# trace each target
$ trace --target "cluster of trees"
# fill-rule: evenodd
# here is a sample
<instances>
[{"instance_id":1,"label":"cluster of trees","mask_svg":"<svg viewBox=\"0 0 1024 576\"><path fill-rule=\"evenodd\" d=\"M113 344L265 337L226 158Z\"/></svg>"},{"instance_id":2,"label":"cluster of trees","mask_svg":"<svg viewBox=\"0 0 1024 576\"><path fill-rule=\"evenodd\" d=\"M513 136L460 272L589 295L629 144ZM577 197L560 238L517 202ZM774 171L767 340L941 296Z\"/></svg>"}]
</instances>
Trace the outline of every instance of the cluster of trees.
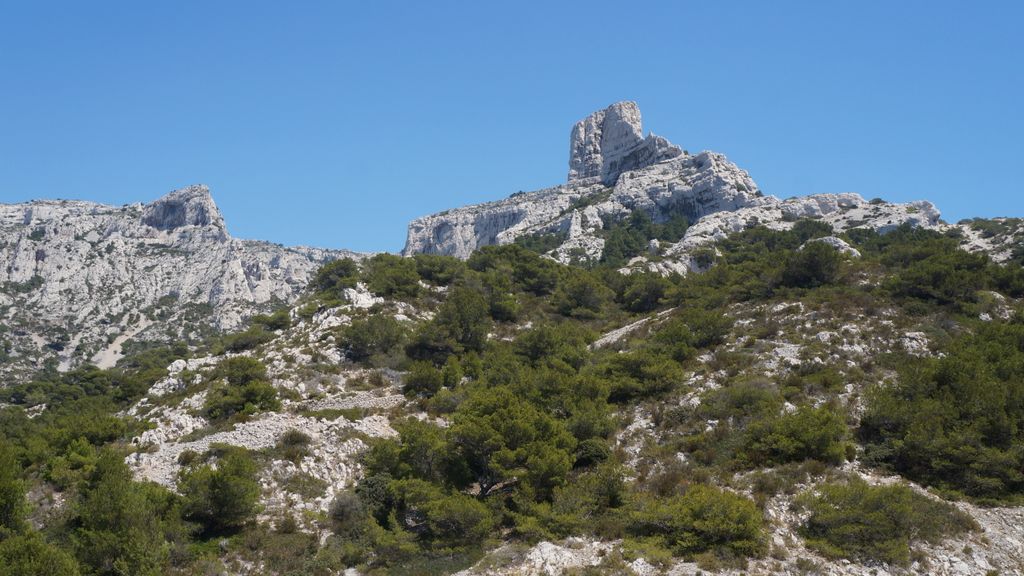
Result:
<instances>
[{"instance_id":1,"label":"cluster of trees","mask_svg":"<svg viewBox=\"0 0 1024 576\"><path fill-rule=\"evenodd\" d=\"M134 482L124 462L125 444L143 425L119 415L189 349L182 346L136 354L114 370L82 369L63 374L43 373L31 383L0 389L0 401L26 407L48 405L35 419L18 409L0 409L0 574L157 574L193 565L222 538L247 539L262 555L275 548L297 572L326 573L357 564L399 573L411 566L424 573L468 562L499 533L529 542L580 534L619 540L649 558L741 558L765 552L764 521L755 500L722 487L739 471L837 465L855 456L854 440L864 445L863 460L951 493L990 502L1018 502L1023 493L1024 322L976 320L989 290L1024 297L1024 273L957 250L958 238L904 227L886 235L854 230L843 236L864 255L853 260L815 239L834 233L825 223L802 220L785 232L753 228L723 241L708 273L681 278L646 274L621 275L613 269L656 239L674 239L686 229L681 216L657 225L636 213L607 232L608 256L602 266L567 267L538 255L545 241L480 249L466 262L437 255L375 256L360 263L344 259L323 266L312 283L312 309L341 304L345 290L362 284L376 294L435 312L429 321L398 320L383 306L358 314L335 334L348 359L369 367L401 369L406 396L447 426L410 418L394 422L398 437L374 441L364 456L365 475L354 489L338 494L327 518L335 534L322 545L295 533L293 522L256 536L251 521L258 509L257 460L243 450L224 446L184 457L178 495L152 484ZM941 358L879 358L901 370L897 383L871 390L859 429L851 432L841 403L813 401L808 390L829 396L844 385L838 371L803 372L778 381L740 377L727 365L721 388L702 394L700 406L661 408L684 389L700 355L725 365L730 357L720 349L734 328L726 310L737 303L805 299L842 304L868 301L934 317L958 328ZM809 514L803 536L825 554L905 563L912 532L927 542L970 526L962 518L902 487L872 488L853 482L825 485L799 499ZM263 364L251 356L225 358L204 382L210 387L203 411L221 424L281 406ZM620 411L645 403L659 422L666 458L658 465L626 471L613 443ZM254 317L251 328L211 343L213 351L253 350L292 323L287 312ZM67 511L40 532L32 529L25 494L30 487L60 490L68 496ZM591 347L599 333L669 307L633 335L605 348ZM281 439L280 453L296 461L305 454L309 438L298 432ZM853 282L867 276L881 282Z\"/></svg>"}]
</instances>

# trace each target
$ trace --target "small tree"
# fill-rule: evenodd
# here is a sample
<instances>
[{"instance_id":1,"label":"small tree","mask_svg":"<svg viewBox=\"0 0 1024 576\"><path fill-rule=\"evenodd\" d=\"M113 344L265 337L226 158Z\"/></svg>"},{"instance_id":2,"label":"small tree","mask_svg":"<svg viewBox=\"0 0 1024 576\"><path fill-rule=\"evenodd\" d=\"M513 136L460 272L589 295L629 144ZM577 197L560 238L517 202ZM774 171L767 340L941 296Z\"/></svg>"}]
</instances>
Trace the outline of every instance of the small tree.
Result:
<instances>
[{"instance_id":1,"label":"small tree","mask_svg":"<svg viewBox=\"0 0 1024 576\"><path fill-rule=\"evenodd\" d=\"M200 523L207 533L219 533L235 531L240 528L256 514L259 494L259 486L256 480L256 465L245 449L231 447L218 459L216 469L207 464L183 472L179 482L179 487L185 498L183 511L185 518Z\"/></svg>"}]
</instances>

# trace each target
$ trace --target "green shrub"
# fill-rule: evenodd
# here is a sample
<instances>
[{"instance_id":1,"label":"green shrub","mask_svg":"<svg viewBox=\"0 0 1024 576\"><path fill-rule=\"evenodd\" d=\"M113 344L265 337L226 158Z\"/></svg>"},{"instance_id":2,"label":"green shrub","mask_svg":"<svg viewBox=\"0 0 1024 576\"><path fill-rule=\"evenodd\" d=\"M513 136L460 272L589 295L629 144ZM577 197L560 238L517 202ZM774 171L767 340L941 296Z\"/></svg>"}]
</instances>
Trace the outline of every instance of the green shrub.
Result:
<instances>
[{"instance_id":1,"label":"green shrub","mask_svg":"<svg viewBox=\"0 0 1024 576\"><path fill-rule=\"evenodd\" d=\"M76 576L80 574L78 565L72 556L59 548L46 542L40 534L36 532L29 533L0 540L0 576Z\"/></svg>"},{"instance_id":2,"label":"green shrub","mask_svg":"<svg viewBox=\"0 0 1024 576\"><path fill-rule=\"evenodd\" d=\"M274 334L264 329L262 325L255 325L242 332L228 335L222 338L221 343L225 351L237 353L253 349L260 345L270 341L274 339Z\"/></svg>"},{"instance_id":3,"label":"green shrub","mask_svg":"<svg viewBox=\"0 0 1024 576\"><path fill-rule=\"evenodd\" d=\"M780 280L780 285L796 288L811 288L834 283L838 278L843 257L834 247L823 242L811 242L806 244L799 250L792 252L785 261Z\"/></svg>"},{"instance_id":4,"label":"green shrub","mask_svg":"<svg viewBox=\"0 0 1024 576\"><path fill-rule=\"evenodd\" d=\"M639 273L630 275L630 283L621 296L621 302L626 309L633 312L646 312L651 311L659 307L668 293L672 285L668 279L657 273Z\"/></svg>"},{"instance_id":5,"label":"green shrub","mask_svg":"<svg viewBox=\"0 0 1024 576\"><path fill-rule=\"evenodd\" d=\"M428 362L415 362L411 366L403 381L403 393L414 395L420 395L428 397L432 396L438 392L444 384L444 377L443 373Z\"/></svg>"},{"instance_id":6,"label":"green shrub","mask_svg":"<svg viewBox=\"0 0 1024 576\"><path fill-rule=\"evenodd\" d=\"M615 355L609 358L597 367L597 371L610 382L611 388L608 400L614 402L623 402L638 398L645 398L665 393L683 381L683 373L678 363L645 350L640 350Z\"/></svg>"},{"instance_id":7,"label":"green shrub","mask_svg":"<svg viewBox=\"0 0 1024 576\"><path fill-rule=\"evenodd\" d=\"M352 320L351 324L341 330L340 345L345 349L348 356L357 361L367 360L374 356L387 354L400 344L405 337L405 330L401 323L392 316L385 314L372 314L364 318L357 318Z\"/></svg>"},{"instance_id":8,"label":"green shrub","mask_svg":"<svg viewBox=\"0 0 1024 576\"><path fill-rule=\"evenodd\" d=\"M276 445L276 449L283 459L291 461L296 464L309 454L309 446L313 439L307 434L295 429L290 429L281 435Z\"/></svg>"},{"instance_id":9,"label":"green shrub","mask_svg":"<svg viewBox=\"0 0 1024 576\"><path fill-rule=\"evenodd\" d=\"M169 537L184 537L184 529L177 520L177 497L156 484L132 482L132 473L124 462L121 454L108 449L102 452L94 468L81 485L82 493L74 509L72 539L79 561L97 574L134 574L155 576L165 573L168 567L170 547Z\"/></svg>"},{"instance_id":10,"label":"green shrub","mask_svg":"<svg viewBox=\"0 0 1024 576\"><path fill-rule=\"evenodd\" d=\"M244 448L229 447L217 460L215 468L207 464L182 471L178 486L184 498L183 515L189 520L199 523L208 534L215 534L236 531L253 518L258 509L259 485L256 479L257 466Z\"/></svg>"},{"instance_id":11,"label":"green shrub","mask_svg":"<svg viewBox=\"0 0 1024 576\"><path fill-rule=\"evenodd\" d=\"M949 505L918 494L905 485L872 486L857 478L844 483L825 484L798 497L797 502L810 514L800 530L810 546L830 557L843 557L861 561L882 561L906 566L910 559L910 545L916 541L938 543L942 538L976 528L973 521L966 515Z\"/></svg>"},{"instance_id":12,"label":"green shrub","mask_svg":"<svg viewBox=\"0 0 1024 576\"><path fill-rule=\"evenodd\" d=\"M269 381L265 366L260 362L252 358L239 356L223 360L213 374L214 379L223 379L223 383L214 386L209 391L203 408L210 418L215 420L227 418L236 414L249 415L262 411L275 410L280 408L276 390Z\"/></svg>"},{"instance_id":13,"label":"green shrub","mask_svg":"<svg viewBox=\"0 0 1024 576\"><path fill-rule=\"evenodd\" d=\"M336 298L340 296L345 288L354 288L359 280L359 266L355 261L349 258L343 258L326 263L318 271L312 283L318 292L327 293Z\"/></svg>"},{"instance_id":14,"label":"green shrub","mask_svg":"<svg viewBox=\"0 0 1024 576\"><path fill-rule=\"evenodd\" d=\"M451 290L447 298L438 310L434 322L439 332L461 347L466 350L483 350L491 324L488 303L485 297L477 290L463 286L457 286Z\"/></svg>"},{"instance_id":15,"label":"green shrub","mask_svg":"<svg viewBox=\"0 0 1024 576\"><path fill-rule=\"evenodd\" d=\"M828 406L817 407L801 406L794 412L754 422L746 429L746 444L743 450L744 459L752 466L759 467L795 462L811 459L838 465L845 460L847 449L846 439L849 434L843 417Z\"/></svg>"},{"instance_id":16,"label":"green shrub","mask_svg":"<svg viewBox=\"0 0 1024 576\"><path fill-rule=\"evenodd\" d=\"M651 542L675 555L689 558L703 552L721 550L743 556L757 555L764 551L762 515L751 499L707 485L693 484L681 495L659 498L641 493L631 505L626 530L630 536Z\"/></svg>"},{"instance_id":17,"label":"green shrub","mask_svg":"<svg viewBox=\"0 0 1024 576\"><path fill-rule=\"evenodd\" d=\"M421 253L413 256L417 273L423 280L439 286L449 286L465 274L466 266L464 262L455 257Z\"/></svg>"},{"instance_id":18,"label":"green shrub","mask_svg":"<svg viewBox=\"0 0 1024 576\"><path fill-rule=\"evenodd\" d=\"M22 532L26 527L25 517L28 510L25 494L25 486L19 475L21 467L9 445L5 441L0 441L0 540L8 536Z\"/></svg>"},{"instance_id":19,"label":"green shrub","mask_svg":"<svg viewBox=\"0 0 1024 576\"><path fill-rule=\"evenodd\" d=\"M265 330L272 331L283 330L290 327L291 322L287 308L282 308L269 315L261 314L252 318L252 324L262 326Z\"/></svg>"},{"instance_id":20,"label":"green shrub","mask_svg":"<svg viewBox=\"0 0 1024 576\"><path fill-rule=\"evenodd\" d=\"M488 539L494 526L494 520L489 509L473 497L456 492L445 492L433 484L417 479L406 479L395 483L398 515L421 523L420 528L422 537L446 547L476 545Z\"/></svg>"},{"instance_id":21,"label":"green shrub","mask_svg":"<svg viewBox=\"0 0 1024 576\"><path fill-rule=\"evenodd\" d=\"M375 294L398 298L416 298L420 292L420 277L417 271L417 264L413 259L382 253L374 256L364 262L367 287Z\"/></svg>"},{"instance_id":22,"label":"green shrub","mask_svg":"<svg viewBox=\"0 0 1024 576\"><path fill-rule=\"evenodd\" d=\"M597 317L611 300L614 294L596 276L585 271L580 270L572 272L567 279L559 283L558 288L552 297L552 303L557 311L563 315L578 318L588 319Z\"/></svg>"},{"instance_id":23,"label":"green shrub","mask_svg":"<svg viewBox=\"0 0 1024 576\"><path fill-rule=\"evenodd\" d=\"M1007 324L992 322L979 326L976 333L962 336L947 347L945 356L937 359L908 358L901 363L900 376L895 384L876 387L867 396L867 409L861 421L860 436L865 443L866 462L887 466L916 481L985 501L1015 501L1024 495L1024 452L1020 448L1024 433L1024 355L1024 324L1017 322Z\"/></svg>"}]
</instances>

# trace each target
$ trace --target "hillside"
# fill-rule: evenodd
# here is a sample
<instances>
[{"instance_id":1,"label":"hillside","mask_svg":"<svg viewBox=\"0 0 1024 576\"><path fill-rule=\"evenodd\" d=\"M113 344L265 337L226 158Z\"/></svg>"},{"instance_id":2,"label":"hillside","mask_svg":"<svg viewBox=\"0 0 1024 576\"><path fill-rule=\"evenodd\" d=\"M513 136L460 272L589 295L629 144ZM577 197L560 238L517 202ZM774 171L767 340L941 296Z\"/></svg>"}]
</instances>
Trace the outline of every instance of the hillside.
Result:
<instances>
[{"instance_id":1,"label":"hillside","mask_svg":"<svg viewBox=\"0 0 1024 576\"><path fill-rule=\"evenodd\" d=\"M234 240L204 187L184 189L148 205L115 208L82 202L41 201L4 208L5 334L12 343L0 400L0 574L460 575L933 574L1024 574L1024 322L1024 222L1012 218L945 223L930 202L896 204L839 193L781 200L761 194L750 176L717 153L690 154L662 137L642 134L637 106L622 102L577 123L572 132L568 184L419 219L411 223L405 255L362 255ZM64 343L30 353L28 342ZM116 344L125 355L102 354Z\"/></svg>"},{"instance_id":2,"label":"hillside","mask_svg":"<svg viewBox=\"0 0 1024 576\"><path fill-rule=\"evenodd\" d=\"M249 316L294 301L321 263L340 256L356 256L350 252L300 247L288 248L270 243L232 238L206 186L194 186L170 193L154 202L116 207L82 201L35 201L22 204L0 204L0 314L5 330L0 336L2 368L0 376L17 379L54 361L64 370L90 361L106 368L115 365L124 345L181 340L197 342L214 332L236 328Z\"/></svg>"}]
</instances>

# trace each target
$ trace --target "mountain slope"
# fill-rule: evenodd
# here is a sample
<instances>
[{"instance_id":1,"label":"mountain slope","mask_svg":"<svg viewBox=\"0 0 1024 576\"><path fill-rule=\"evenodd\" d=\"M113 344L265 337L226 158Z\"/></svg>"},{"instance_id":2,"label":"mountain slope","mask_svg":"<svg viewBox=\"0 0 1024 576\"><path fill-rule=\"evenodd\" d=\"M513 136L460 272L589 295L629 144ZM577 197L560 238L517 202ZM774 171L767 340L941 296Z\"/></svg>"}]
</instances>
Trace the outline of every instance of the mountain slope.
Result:
<instances>
[{"instance_id":1,"label":"mountain slope","mask_svg":"<svg viewBox=\"0 0 1024 576\"><path fill-rule=\"evenodd\" d=\"M263 242L232 238L206 186L192 186L169 194L149 204L116 207L81 201L38 201L0 206L0 317L7 332L2 336L7 354L2 370L8 375L40 367L51 358L65 368L89 361L109 367L120 355L120 347L128 341L163 341L200 338L204 332L234 328L252 314L295 300L321 263L353 253L301 247L290 248Z\"/></svg>"}]
</instances>

